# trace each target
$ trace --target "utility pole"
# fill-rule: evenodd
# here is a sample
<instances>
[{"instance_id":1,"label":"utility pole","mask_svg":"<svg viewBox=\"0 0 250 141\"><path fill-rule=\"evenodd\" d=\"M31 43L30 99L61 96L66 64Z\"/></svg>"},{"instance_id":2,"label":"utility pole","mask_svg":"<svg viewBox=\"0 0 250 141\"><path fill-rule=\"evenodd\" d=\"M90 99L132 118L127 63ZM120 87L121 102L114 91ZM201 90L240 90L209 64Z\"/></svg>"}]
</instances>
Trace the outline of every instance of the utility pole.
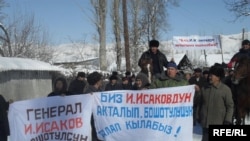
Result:
<instances>
[{"instance_id":1,"label":"utility pole","mask_svg":"<svg viewBox=\"0 0 250 141\"><path fill-rule=\"evenodd\" d=\"M243 27L242 34L242 42L244 39L245 29Z\"/></svg>"},{"instance_id":2,"label":"utility pole","mask_svg":"<svg viewBox=\"0 0 250 141\"><path fill-rule=\"evenodd\" d=\"M219 41L221 49L222 58L222 62L224 62L223 51L222 42L222 38L220 34L219 36Z\"/></svg>"},{"instance_id":3,"label":"utility pole","mask_svg":"<svg viewBox=\"0 0 250 141\"><path fill-rule=\"evenodd\" d=\"M205 63L206 68L207 66L207 57L206 50L204 50Z\"/></svg>"}]
</instances>

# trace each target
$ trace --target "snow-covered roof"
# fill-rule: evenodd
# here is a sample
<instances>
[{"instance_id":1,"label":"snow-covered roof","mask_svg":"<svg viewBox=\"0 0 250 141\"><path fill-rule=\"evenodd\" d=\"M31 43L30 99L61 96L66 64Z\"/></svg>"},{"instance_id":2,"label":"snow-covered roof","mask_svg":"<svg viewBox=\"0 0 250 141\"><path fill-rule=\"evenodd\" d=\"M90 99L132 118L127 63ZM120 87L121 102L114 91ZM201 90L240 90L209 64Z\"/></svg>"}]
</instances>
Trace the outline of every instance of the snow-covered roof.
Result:
<instances>
[{"instance_id":1,"label":"snow-covered roof","mask_svg":"<svg viewBox=\"0 0 250 141\"><path fill-rule=\"evenodd\" d=\"M36 60L28 59L24 58L6 57L0 57L0 73L1 71L18 70L30 70L47 71L63 71L64 69L60 67L51 65L51 64L44 62Z\"/></svg>"}]
</instances>

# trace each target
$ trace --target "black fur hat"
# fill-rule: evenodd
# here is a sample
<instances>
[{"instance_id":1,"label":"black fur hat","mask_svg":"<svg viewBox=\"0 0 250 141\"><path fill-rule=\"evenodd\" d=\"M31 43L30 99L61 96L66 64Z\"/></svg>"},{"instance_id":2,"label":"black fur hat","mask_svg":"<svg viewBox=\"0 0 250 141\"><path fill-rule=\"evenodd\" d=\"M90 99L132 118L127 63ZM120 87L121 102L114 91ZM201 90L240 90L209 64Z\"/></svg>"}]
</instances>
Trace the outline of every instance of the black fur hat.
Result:
<instances>
[{"instance_id":1,"label":"black fur hat","mask_svg":"<svg viewBox=\"0 0 250 141\"><path fill-rule=\"evenodd\" d=\"M91 73L87 76L87 81L89 84L90 85L94 85L103 78L102 77L102 76L99 72L95 71Z\"/></svg>"},{"instance_id":2,"label":"black fur hat","mask_svg":"<svg viewBox=\"0 0 250 141\"><path fill-rule=\"evenodd\" d=\"M201 73L202 71L202 69L201 68L198 68L194 69L194 72L198 72Z\"/></svg>"},{"instance_id":3,"label":"black fur hat","mask_svg":"<svg viewBox=\"0 0 250 141\"><path fill-rule=\"evenodd\" d=\"M155 40L151 40L149 43L149 47L151 48L152 47L159 47L159 41Z\"/></svg>"},{"instance_id":4,"label":"black fur hat","mask_svg":"<svg viewBox=\"0 0 250 141\"><path fill-rule=\"evenodd\" d=\"M131 72L130 71L126 71L125 74L126 75L131 75Z\"/></svg>"},{"instance_id":5,"label":"black fur hat","mask_svg":"<svg viewBox=\"0 0 250 141\"><path fill-rule=\"evenodd\" d=\"M216 64L214 65L210 68L209 73L210 74L217 75L215 76L220 77L220 79L224 78L225 76L225 72L223 67L221 66L223 65Z\"/></svg>"},{"instance_id":6,"label":"black fur hat","mask_svg":"<svg viewBox=\"0 0 250 141\"><path fill-rule=\"evenodd\" d=\"M109 78L110 82L112 80L118 80L118 79L117 75L111 75Z\"/></svg>"},{"instance_id":7,"label":"black fur hat","mask_svg":"<svg viewBox=\"0 0 250 141\"><path fill-rule=\"evenodd\" d=\"M245 45L250 44L250 41L246 39L242 41L242 46Z\"/></svg>"},{"instance_id":8,"label":"black fur hat","mask_svg":"<svg viewBox=\"0 0 250 141\"><path fill-rule=\"evenodd\" d=\"M118 72L117 71L113 71L112 74L113 75L118 75Z\"/></svg>"},{"instance_id":9,"label":"black fur hat","mask_svg":"<svg viewBox=\"0 0 250 141\"><path fill-rule=\"evenodd\" d=\"M85 75L85 72L78 72L77 77L85 77L86 73Z\"/></svg>"}]
</instances>

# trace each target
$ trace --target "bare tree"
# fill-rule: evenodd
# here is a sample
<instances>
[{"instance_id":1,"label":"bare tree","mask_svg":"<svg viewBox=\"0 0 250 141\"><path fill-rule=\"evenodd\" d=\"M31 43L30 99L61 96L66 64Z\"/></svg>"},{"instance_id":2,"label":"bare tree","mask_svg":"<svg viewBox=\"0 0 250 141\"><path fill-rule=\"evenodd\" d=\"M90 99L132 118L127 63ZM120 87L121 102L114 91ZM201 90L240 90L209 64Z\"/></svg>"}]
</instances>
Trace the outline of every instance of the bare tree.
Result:
<instances>
[{"instance_id":1,"label":"bare tree","mask_svg":"<svg viewBox=\"0 0 250 141\"><path fill-rule=\"evenodd\" d=\"M113 21L113 28L115 39L116 52L117 60L116 59L117 66L117 70L120 71L121 71L121 60L122 56L121 39L121 28L120 23L121 25L120 19L120 15L118 14L120 14L119 10L120 6L120 0L113 0L113 6L111 10L111 18Z\"/></svg>"},{"instance_id":2,"label":"bare tree","mask_svg":"<svg viewBox=\"0 0 250 141\"><path fill-rule=\"evenodd\" d=\"M5 53L6 54L4 50L6 50L9 52L6 52L12 56L12 52L10 40L8 33L5 27L1 24L0 25L0 29L3 31L4 35L0 35L0 39L2 40L3 44L0 48L0 55L4 57L5 57ZM9 49L4 49L4 47L6 47Z\"/></svg>"},{"instance_id":3,"label":"bare tree","mask_svg":"<svg viewBox=\"0 0 250 141\"><path fill-rule=\"evenodd\" d=\"M167 21L168 14L167 11L168 6L172 5L174 6L178 6L178 0L146 0L143 4L143 14L144 14L143 24L145 24L148 41L151 39L159 39L160 35L160 31L168 32L167 31L170 26Z\"/></svg>"},{"instance_id":4,"label":"bare tree","mask_svg":"<svg viewBox=\"0 0 250 141\"><path fill-rule=\"evenodd\" d=\"M233 12L235 14L235 18L234 21L235 21L242 17L249 16L250 16L250 1L248 0L224 0L224 2L226 5L227 9L231 12Z\"/></svg>"},{"instance_id":5,"label":"bare tree","mask_svg":"<svg viewBox=\"0 0 250 141\"><path fill-rule=\"evenodd\" d=\"M99 39L100 47L99 52L100 70L107 70L106 47L106 24L107 6L107 1L105 0L91 0L91 3L94 9L95 19L94 24L95 24L99 35Z\"/></svg>"},{"instance_id":6,"label":"bare tree","mask_svg":"<svg viewBox=\"0 0 250 141\"><path fill-rule=\"evenodd\" d=\"M49 62L52 58L53 51L49 45L49 36L47 31L39 25L35 25L35 19L33 14L26 14L23 17L22 13L20 13L16 14L15 12L15 15L10 17L14 19L8 19L9 21L6 27L5 28L2 24L1 27L3 34L0 34L0 39L2 39L2 44L0 47L0 51L2 56L9 57L17 57L30 58L34 58L43 61Z\"/></svg>"},{"instance_id":7,"label":"bare tree","mask_svg":"<svg viewBox=\"0 0 250 141\"><path fill-rule=\"evenodd\" d=\"M141 6L144 1L145 0L130 0L130 5L129 5L131 13L130 12L132 20L130 33L131 49L130 47L131 55L132 67L134 70L132 71L137 71L138 69L138 62L140 49L140 45L143 44L140 40L142 35L142 25L140 23L141 16L140 18L141 10Z\"/></svg>"},{"instance_id":8,"label":"bare tree","mask_svg":"<svg viewBox=\"0 0 250 141\"><path fill-rule=\"evenodd\" d=\"M161 0L130 0L129 7L130 8L128 14L130 14L131 19L129 31L130 34L131 48L132 63L133 69L138 70L138 62L137 62L141 52L143 52L148 46L148 41L153 38L156 39L160 40L160 36L162 32L163 31L167 32L170 26L167 21L168 16L167 9L168 8L173 5L174 6L178 6L178 0L167 0L169 1Z\"/></svg>"},{"instance_id":9,"label":"bare tree","mask_svg":"<svg viewBox=\"0 0 250 141\"><path fill-rule=\"evenodd\" d=\"M125 53L126 67L126 71L131 71L130 59L129 42L129 38L128 25L127 10L127 2L126 0L122 0L122 4L123 18L124 35L124 39Z\"/></svg>"}]
</instances>

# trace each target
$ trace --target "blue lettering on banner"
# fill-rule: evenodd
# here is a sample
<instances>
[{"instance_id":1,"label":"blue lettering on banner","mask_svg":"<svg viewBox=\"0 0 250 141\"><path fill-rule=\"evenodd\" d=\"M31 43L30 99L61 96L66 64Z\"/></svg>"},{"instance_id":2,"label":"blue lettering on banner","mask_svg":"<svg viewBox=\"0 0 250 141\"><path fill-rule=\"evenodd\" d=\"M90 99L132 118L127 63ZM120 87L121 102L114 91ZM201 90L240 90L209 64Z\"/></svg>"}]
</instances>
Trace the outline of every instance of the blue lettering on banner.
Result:
<instances>
[{"instance_id":1,"label":"blue lettering on banner","mask_svg":"<svg viewBox=\"0 0 250 141\"><path fill-rule=\"evenodd\" d=\"M149 120L134 120L132 121L127 121L125 122L126 126L126 129L130 130L132 129L136 129L145 128L149 129L163 132L167 134L171 134L173 129L173 127L169 125L161 123L157 121Z\"/></svg>"},{"instance_id":2,"label":"blue lettering on banner","mask_svg":"<svg viewBox=\"0 0 250 141\"><path fill-rule=\"evenodd\" d=\"M135 118L139 118L139 107L122 107L106 106L97 106L97 115L100 116L118 117L124 117Z\"/></svg>"},{"instance_id":3,"label":"blue lettering on banner","mask_svg":"<svg viewBox=\"0 0 250 141\"><path fill-rule=\"evenodd\" d=\"M98 130L98 134L100 134L103 138L111 134L116 132L121 131L121 127L119 123L115 123L115 124L110 125L106 127L105 128L100 130L99 132Z\"/></svg>"},{"instance_id":4,"label":"blue lettering on banner","mask_svg":"<svg viewBox=\"0 0 250 141\"><path fill-rule=\"evenodd\" d=\"M118 93L112 93L114 92L109 93L105 92L102 92L101 95L101 102L114 103L122 103L122 99L123 95Z\"/></svg>"},{"instance_id":5,"label":"blue lettering on banner","mask_svg":"<svg viewBox=\"0 0 250 141\"><path fill-rule=\"evenodd\" d=\"M192 106L181 106L177 107L145 107L144 110L144 118L170 118L183 117L181 118L185 117L188 117L193 116L193 110Z\"/></svg>"}]
</instances>

